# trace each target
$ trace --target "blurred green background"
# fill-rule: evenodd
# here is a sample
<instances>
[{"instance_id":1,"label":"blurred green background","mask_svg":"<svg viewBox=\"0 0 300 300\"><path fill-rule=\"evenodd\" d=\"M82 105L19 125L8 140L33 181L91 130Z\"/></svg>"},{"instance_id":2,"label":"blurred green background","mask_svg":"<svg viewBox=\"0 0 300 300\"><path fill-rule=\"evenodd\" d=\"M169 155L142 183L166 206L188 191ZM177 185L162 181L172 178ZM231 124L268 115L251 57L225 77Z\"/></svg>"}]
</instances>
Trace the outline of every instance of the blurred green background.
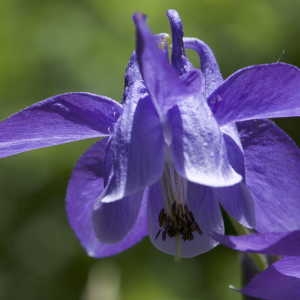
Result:
<instances>
[{"instance_id":1,"label":"blurred green background","mask_svg":"<svg viewBox=\"0 0 300 300\"><path fill-rule=\"evenodd\" d=\"M134 46L134 33L131 16L134 11L141 11L148 14L151 27L156 32L168 32L169 28L165 13L167 8L176 8L183 18L186 36L196 36L208 42L216 52L224 77L243 66L280 60L300 66L300 2L296 0L244 0L198 0L186 1L172 0L158 1L128 0L124 2L113 0L108 1L94 0L77 1L65 0L0 0L0 84L1 118L37 101L52 95L70 91L88 91L120 99L122 94L123 74L128 58ZM239 256L233 252L221 247L194 259L175 262L174 258L159 252L146 240L137 246L116 257L96 260L87 257L68 225L64 209L64 196L69 176L77 158L94 141L86 141L36 151L1 160L0 179L1 196L0 209L0 299L11 300L19 299L28 300L68 299L101 300L228 300L240 299L240 295L228 288L229 283L239 288L240 284ZM299 141L299 118L279 121L289 134Z\"/></svg>"}]
</instances>

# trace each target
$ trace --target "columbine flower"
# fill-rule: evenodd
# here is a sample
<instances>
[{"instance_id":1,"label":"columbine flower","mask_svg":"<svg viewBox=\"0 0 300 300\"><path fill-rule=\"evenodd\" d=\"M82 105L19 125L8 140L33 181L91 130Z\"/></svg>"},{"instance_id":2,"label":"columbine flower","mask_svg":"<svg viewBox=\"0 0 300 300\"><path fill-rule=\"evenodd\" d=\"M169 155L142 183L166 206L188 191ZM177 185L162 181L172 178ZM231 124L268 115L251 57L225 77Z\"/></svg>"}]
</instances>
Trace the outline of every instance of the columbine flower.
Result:
<instances>
[{"instance_id":1,"label":"columbine flower","mask_svg":"<svg viewBox=\"0 0 300 300\"><path fill-rule=\"evenodd\" d=\"M242 236L234 236L220 237L220 242L227 246L236 250L256 253L257 252L272 255L277 255L284 256L283 258L273 264L265 270L254 277L241 291L243 294L260 299L272 300L293 299L300 299L300 231L270 233L261 233Z\"/></svg>"},{"instance_id":2,"label":"columbine flower","mask_svg":"<svg viewBox=\"0 0 300 300\"><path fill-rule=\"evenodd\" d=\"M200 40L188 38L183 40L182 26L177 12L170 10L168 14L172 29L172 63L169 63L165 35L153 36L147 27L144 16L138 13L134 16L137 32L137 47L129 62L125 78L125 92L122 106L109 98L85 93L74 93L59 95L36 104L12 116L0 124L0 152L3 157L33 149L93 137L106 137L94 145L80 158L70 180L67 195L67 209L70 223L89 255L96 257L113 255L130 247L148 235L155 246L165 252L186 257L195 256L216 246L215 233L222 235L224 230L220 204L239 222L262 232L298 229L300 224L298 197L300 186L298 175L300 161L298 147L272 122L258 119L275 117L298 116L300 112L300 73L298 68L282 63L255 66L240 70L223 82L217 63L210 48ZM185 55L184 48L191 48L200 54L201 70L193 67Z\"/></svg>"}]
</instances>

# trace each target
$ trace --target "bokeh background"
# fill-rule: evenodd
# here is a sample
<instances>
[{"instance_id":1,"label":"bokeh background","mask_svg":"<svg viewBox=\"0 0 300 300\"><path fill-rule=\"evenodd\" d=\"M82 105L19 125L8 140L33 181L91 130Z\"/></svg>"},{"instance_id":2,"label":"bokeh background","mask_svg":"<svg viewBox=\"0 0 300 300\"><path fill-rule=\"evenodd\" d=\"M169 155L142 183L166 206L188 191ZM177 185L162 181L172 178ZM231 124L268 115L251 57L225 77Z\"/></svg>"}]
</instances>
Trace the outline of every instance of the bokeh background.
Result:
<instances>
[{"instance_id":1,"label":"bokeh background","mask_svg":"<svg viewBox=\"0 0 300 300\"><path fill-rule=\"evenodd\" d=\"M169 32L168 23L165 14L167 8L177 8L184 21L186 36L196 36L206 41L214 49L225 77L239 68L249 65L281 60L300 66L300 2L296 0L194 0L190 1L168 0L129 0L125 2L114 0L107 1L97 0L0 0L0 84L1 118L48 96L70 91L88 91L120 99L122 94L123 74L129 56L134 46L134 31L131 19L132 12L141 11L148 14L151 27L156 32ZM95 260L87 257L68 225L65 213L64 195L69 176L78 157L94 141L86 141L30 152L0 161L0 299L11 300L71 300L75 299L92 300L238 300L241 295L227 288L229 284L240 287L239 255L221 247L194 259L177 261L153 248L147 240L117 257ZM299 119L280 120L280 125L299 142Z\"/></svg>"}]
</instances>

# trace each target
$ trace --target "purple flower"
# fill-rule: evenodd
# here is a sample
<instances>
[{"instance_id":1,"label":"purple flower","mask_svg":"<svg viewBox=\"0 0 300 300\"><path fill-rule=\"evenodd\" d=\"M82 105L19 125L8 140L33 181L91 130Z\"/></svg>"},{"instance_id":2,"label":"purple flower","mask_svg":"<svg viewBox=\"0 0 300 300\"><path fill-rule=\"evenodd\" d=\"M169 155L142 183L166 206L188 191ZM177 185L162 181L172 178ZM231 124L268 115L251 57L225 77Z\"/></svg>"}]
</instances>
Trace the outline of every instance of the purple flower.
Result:
<instances>
[{"instance_id":1,"label":"purple flower","mask_svg":"<svg viewBox=\"0 0 300 300\"><path fill-rule=\"evenodd\" d=\"M294 232L262 233L240 236L219 236L218 239L225 245L236 250L248 252L257 252L272 255L284 256L283 258L273 264L264 271L255 276L241 291L243 294L260 299L272 300L293 299L300 299L300 231L292 231Z\"/></svg>"},{"instance_id":2,"label":"purple flower","mask_svg":"<svg viewBox=\"0 0 300 300\"><path fill-rule=\"evenodd\" d=\"M213 234L224 235L224 226L220 207L220 203L229 214L242 224L261 232L296 230L300 225L298 197L300 186L298 178L300 162L299 149L275 124L263 118L300 116L300 72L298 68L282 63L253 66L238 71L223 82L217 63L210 48L202 41L192 38L183 38L182 26L178 14L170 9L168 15L172 30L172 54L169 62L165 35L154 36L148 29L144 16L138 13L134 17L137 34L136 52L131 57L125 77L125 89L122 105L106 97L85 93L72 93L55 96L38 103L14 115L0 123L0 155L3 157L42 147L95 137L105 137L90 148L78 161L69 183L67 195L67 210L70 223L81 243L90 256L103 257L118 253L132 246L148 235L157 248L167 253L184 257L191 257L209 250L218 244ZM191 48L198 53L201 60L201 69L194 68L185 55L185 48Z\"/></svg>"}]
</instances>

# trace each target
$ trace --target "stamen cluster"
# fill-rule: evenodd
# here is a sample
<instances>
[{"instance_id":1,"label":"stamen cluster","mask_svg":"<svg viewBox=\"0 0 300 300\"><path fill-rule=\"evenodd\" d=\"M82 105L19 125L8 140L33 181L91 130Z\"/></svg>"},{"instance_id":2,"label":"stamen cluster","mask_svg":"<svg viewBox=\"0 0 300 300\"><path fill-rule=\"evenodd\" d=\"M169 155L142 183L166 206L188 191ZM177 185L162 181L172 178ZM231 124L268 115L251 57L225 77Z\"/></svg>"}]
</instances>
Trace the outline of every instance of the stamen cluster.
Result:
<instances>
[{"instance_id":1,"label":"stamen cluster","mask_svg":"<svg viewBox=\"0 0 300 300\"><path fill-rule=\"evenodd\" d=\"M188 209L187 205L184 205L180 203L173 202L172 207L171 205L170 213L167 213L165 209L162 209L159 214L158 220L160 228L156 234L155 239L159 237L160 233L164 242L168 235L171 239L173 237L180 236L185 241L190 241L194 239L193 231L199 234L203 234L199 226L195 220L192 212Z\"/></svg>"}]
</instances>

